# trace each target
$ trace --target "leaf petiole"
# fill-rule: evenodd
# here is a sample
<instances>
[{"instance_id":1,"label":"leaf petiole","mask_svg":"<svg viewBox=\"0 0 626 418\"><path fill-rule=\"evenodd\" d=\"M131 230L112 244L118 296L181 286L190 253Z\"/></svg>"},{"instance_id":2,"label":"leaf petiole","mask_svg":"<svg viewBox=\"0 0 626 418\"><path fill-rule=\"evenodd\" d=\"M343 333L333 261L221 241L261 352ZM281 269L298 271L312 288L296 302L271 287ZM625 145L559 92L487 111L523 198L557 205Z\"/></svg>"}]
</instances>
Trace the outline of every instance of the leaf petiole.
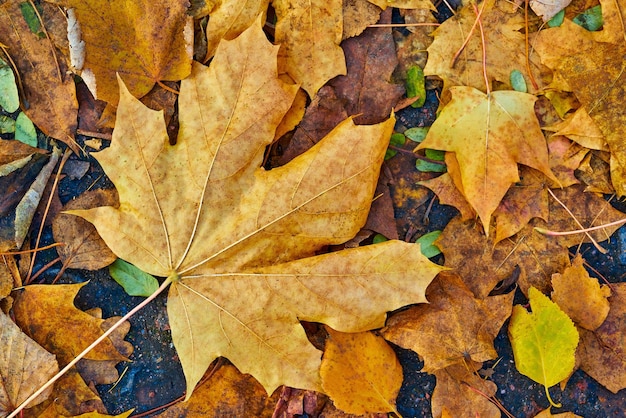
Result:
<instances>
[{"instance_id":1,"label":"leaf petiole","mask_svg":"<svg viewBox=\"0 0 626 418\"><path fill-rule=\"evenodd\" d=\"M103 341L123 323L148 304L166 289L172 282L174 275L172 275L166 279L157 290L120 319L97 339L79 354L61 370L41 387L23 402L10 414L5 418L12 418L18 415L26 406L40 395L66 373L80 360L86 356L89 352Z\"/></svg>"}]
</instances>

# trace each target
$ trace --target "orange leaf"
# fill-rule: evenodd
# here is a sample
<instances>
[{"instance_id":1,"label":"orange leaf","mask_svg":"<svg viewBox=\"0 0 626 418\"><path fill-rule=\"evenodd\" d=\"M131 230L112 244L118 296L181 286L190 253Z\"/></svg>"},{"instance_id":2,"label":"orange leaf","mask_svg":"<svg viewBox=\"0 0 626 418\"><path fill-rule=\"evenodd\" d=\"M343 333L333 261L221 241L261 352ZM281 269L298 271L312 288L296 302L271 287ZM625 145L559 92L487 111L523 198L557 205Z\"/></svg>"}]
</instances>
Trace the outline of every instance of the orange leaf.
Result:
<instances>
[{"instance_id":1,"label":"orange leaf","mask_svg":"<svg viewBox=\"0 0 626 418\"><path fill-rule=\"evenodd\" d=\"M338 332L326 326L329 336L326 342L324 354L320 368L320 373L324 390L330 397L338 408L348 413L359 415L370 412L393 412L399 415L395 406L396 398L402 384L403 378L402 369L393 349L386 343L384 339L369 332L351 334Z\"/></svg>"}]
</instances>

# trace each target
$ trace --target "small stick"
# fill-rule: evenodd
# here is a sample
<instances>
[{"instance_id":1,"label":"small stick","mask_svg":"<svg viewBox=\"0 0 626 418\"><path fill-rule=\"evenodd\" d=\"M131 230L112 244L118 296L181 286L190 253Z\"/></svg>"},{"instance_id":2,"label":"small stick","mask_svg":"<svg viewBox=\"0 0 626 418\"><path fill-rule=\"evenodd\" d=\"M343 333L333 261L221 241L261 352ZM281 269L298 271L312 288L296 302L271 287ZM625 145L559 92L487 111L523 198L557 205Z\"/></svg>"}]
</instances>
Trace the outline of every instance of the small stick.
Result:
<instances>
[{"instance_id":1,"label":"small stick","mask_svg":"<svg viewBox=\"0 0 626 418\"><path fill-rule=\"evenodd\" d=\"M415 23L393 24L375 24L367 25L367 27L379 27L384 28L403 27L408 27L429 26L439 26L442 24L438 23L429 23L425 22L423 23Z\"/></svg>"},{"instance_id":2,"label":"small stick","mask_svg":"<svg viewBox=\"0 0 626 418\"><path fill-rule=\"evenodd\" d=\"M608 227L615 226L626 223L626 218L615 221L601 225L582 229L570 231L554 231L539 227L534 227L534 230L542 234L550 236L562 236L573 235L581 233L585 233L606 228Z\"/></svg>"}]
</instances>

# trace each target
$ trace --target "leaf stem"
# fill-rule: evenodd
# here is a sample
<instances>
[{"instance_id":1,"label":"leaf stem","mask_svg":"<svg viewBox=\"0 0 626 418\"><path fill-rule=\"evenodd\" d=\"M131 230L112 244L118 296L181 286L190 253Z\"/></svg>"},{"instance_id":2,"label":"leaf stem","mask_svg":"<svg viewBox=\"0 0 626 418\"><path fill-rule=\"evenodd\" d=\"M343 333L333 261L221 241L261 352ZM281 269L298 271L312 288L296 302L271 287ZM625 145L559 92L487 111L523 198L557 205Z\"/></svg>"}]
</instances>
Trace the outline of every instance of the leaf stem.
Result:
<instances>
[{"instance_id":1,"label":"leaf stem","mask_svg":"<svg viewBox=\"0 0 626 418\"><path fill-rule=\"evenodd\" d=\"M39 396L67 372L80 360L86 356L89 352L103 341L123 323L153 300L167 288L172 282L171 277L168 277L155 292L126 314L90 345L79 354L61 370L41 387L23 402L10 414L5 418L12 418L18 415L31 402Z\"/></svg>"},{"instance_id":2,"label":"leaf stem","mask_svg":"<svg viewBox=\"0 0 626 418\"><path fill-rule=\"evenodd\" d=\"M548 400L551 405L552 406L556 408L561 408L563 404L559 403L555 403L552 399L549 392L548 387L544 385L545 390L546 394Z\"/></svg>"}]
</instances>

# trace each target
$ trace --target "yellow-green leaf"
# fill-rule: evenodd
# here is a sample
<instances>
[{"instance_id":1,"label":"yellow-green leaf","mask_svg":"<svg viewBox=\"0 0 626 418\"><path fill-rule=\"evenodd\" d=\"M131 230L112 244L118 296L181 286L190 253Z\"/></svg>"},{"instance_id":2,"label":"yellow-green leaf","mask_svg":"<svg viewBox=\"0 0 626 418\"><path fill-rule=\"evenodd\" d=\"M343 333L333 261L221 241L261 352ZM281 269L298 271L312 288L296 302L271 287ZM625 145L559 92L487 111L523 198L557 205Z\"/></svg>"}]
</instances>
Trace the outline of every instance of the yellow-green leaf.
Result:
<instances>
[{"instance_id":1,"label":"yellow-green leaf","mask_svg":"<svg viewBox=\"0 0 626 418\"><path fill-rule=\"evenodd\" d=\"M514 306L508 331L513 350L516 367L520 373L545 386L548 399L553 406L561 407L553 402L547 389L568 377L575 367L575 353L579 338L578 332L573 322L558 306L536 288L532 287L529 290L529 299L532 313L527 312L521 305Z\"/></svg>"}]
</instances>

